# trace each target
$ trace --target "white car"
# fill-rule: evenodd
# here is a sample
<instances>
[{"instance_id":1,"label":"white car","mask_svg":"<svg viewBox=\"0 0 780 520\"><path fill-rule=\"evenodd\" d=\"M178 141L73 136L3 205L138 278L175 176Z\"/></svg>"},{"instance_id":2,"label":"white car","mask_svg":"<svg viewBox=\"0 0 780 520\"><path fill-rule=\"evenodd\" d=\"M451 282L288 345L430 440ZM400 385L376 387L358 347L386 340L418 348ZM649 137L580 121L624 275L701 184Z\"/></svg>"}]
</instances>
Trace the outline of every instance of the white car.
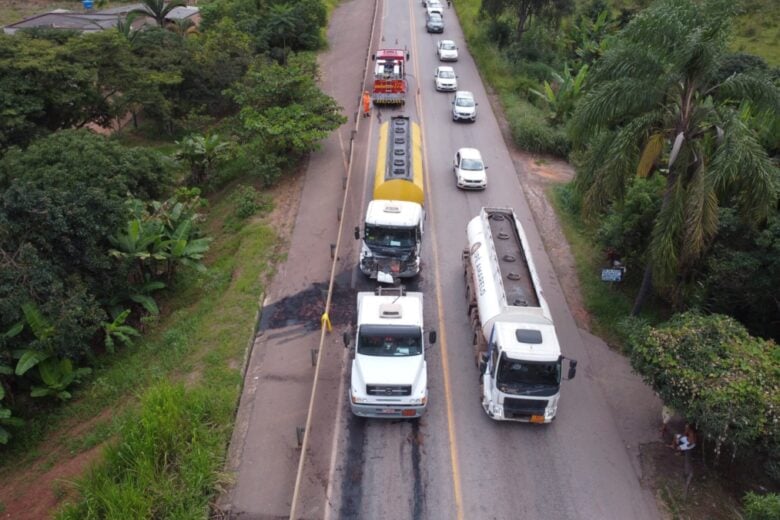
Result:
<instances>
[{"instance_id":1,"label":"white car","mask_svg":"<svg viewBox=\"0 0 780 520\"><path fill-rule=\"evenodd\" d=\"M443 16L444 11L443 6L440 2L433 0L429 0L426 5L426 9L429 14L437 13Z\"/></svg>"},{"instance_id":2,"label":"white car","mask_svg":"<svg viewBox=\"0 0 780 520\"><path fill-rule=\"evenodd\" d=\"M452 66L438 66L434 75L435 87L437 91L457 91L457 77Z\"/></svg>"},{"instance_id":3,"label":"white car","mask_svg":"<svg viewBox=\"0 0 780 520\"><path fill-rule=\"evenodd\" d=\"M477 112L477 104L472 93L468 91L457 91L452 102L452 115L453 121L466 120L473 122L476 122Z\"/></svg>"},{"instance_id":4,"label":"white car","mask_svg":"<svg viewBox=\"0 0 780 520\"><path fill-rule=\"evenodd\" d=\"M476 148L461 148L456 152L454 160L453 169L455 174L457 187L463 189L485 189L487 185L486 166L485 166L480 153Z\"/></svg>"},{"instance_id":5,"label":"white car","mask_svg":"<svg viewBox=\"0 0 780 520\"><path fill-rule=\"evenodd\" d=\"M458 49L454 41L450 40L439 40L437 43L437 54L441 62L442 61L458 61Z\"/></svg>"}]
</instances>

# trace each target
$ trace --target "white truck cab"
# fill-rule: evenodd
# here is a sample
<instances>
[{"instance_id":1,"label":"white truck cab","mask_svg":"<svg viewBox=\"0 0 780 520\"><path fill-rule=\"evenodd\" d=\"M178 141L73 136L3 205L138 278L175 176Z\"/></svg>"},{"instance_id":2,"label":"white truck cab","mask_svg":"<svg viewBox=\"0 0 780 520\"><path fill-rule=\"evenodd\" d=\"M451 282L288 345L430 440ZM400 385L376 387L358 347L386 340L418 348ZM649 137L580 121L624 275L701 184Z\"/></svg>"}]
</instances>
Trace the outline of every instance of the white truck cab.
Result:
<instances>
[{"instance_id":1,"label":"white truck cab","mask_svg":"<svg viewBox=\"0 0 780 520\"><path fill-rule=\"evenodd\" d=\"M357 416L379 418L419 418L425 411L428 397L427 380L426 350L423 324L423 293L405 293L403 287L379 288L375 293L362 292L357 295L357 328L349 394L351 410ZM432 345L436 340L436 331L430 331L427 341ZM345 347L349 347L351 340L349 332L344 332Z\"/></svg>"},{"instance_id":2,"label":"white truck cab","mask_svg":"<svg viewBox=\"0 0 780 520\"><path fill-rule=\"evenodd\" d=\"M393 283L394 278L414 277L420 270L420 257L423 232L424 213L421 205L412 202L387 200L372 200L367 207L362 239L359 266L364 274L381 282ZM355 227L355 239L361 239L360 229Z\"/></svg>"}]
</instances>

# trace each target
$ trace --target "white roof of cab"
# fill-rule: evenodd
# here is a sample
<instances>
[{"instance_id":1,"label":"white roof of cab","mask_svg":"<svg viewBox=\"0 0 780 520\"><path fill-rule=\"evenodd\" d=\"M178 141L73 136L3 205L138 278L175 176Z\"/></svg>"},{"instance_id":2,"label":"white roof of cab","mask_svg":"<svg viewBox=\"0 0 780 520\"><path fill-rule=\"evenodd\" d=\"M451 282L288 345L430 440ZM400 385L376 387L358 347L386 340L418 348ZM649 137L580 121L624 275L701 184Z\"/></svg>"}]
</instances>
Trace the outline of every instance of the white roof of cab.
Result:
<instances>
[{"instance_id":1,"label":"white roof of cab","mask_svg":"<svg viewBox=\"0 0 780 520\"><path fill-rule=\"evenodd\" d=\"M422 217L422 207L417 203L405 201L383 200L372 200L368 206L365 220L366 224L376 225L378 224L397 227L414 227L418 225Z\"/></svg>"},{"instance_id":2,"label":"white roof of cab","mask_svg":"<svg viewBox=\"0 0 780 520\"><path fill-rule=\"evenodd\" d=\"M423 294L416 292L407 293L401 298L397 294L380 296L370 292L359 292L358 297L358 325L372 324L377 325L411 325L423 328ZM401 308L401 316L397 318L381 318L380 307L384 304L392 304Z\"/></svg>"},{"instance_id":3,"label":"white roof of cab","mask_svg":"<svg viewBox=\"0 0 780 520\"><path fill-rule=\"evenodd\" d=\"M495 329L498 342L510 358L532 361L556 361L561 354L554 326L541 324L526 324L514 322L495 322ZM516 329L529 329L541 331L542 342L538 344L521 343L517 340Z\"/></svg>"}]
</instances>

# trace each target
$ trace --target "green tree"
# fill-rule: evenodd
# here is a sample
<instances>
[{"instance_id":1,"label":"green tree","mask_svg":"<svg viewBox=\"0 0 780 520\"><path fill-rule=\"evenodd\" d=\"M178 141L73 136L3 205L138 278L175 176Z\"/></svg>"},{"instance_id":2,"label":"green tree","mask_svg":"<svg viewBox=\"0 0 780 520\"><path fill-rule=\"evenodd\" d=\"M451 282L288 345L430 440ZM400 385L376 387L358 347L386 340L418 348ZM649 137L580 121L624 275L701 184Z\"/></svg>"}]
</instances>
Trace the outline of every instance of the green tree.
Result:
<instances>
[{"instance_id":1,"label":"green tree","mask_svg":"<svg viewBox=\"0 0 780 520\"><path fill-rule=\"evenodd\" d=\"M703 2L664 0L642 12L615 38L614 44L589 72L590 89L577 108L571 124L571 135L576 143L588 143L586 159L575 180L586 212L592 215L623 196L630 176L646 176L654 172L665 176L666 184L658 217L655 222L643 281L632 312L637 315L655 282L668 286L678 284L706 250L717 230L719 204L732 198L743 217L756 223L767 216L777 201L778 173L749 124L751 114L778 110L780 99L777 87L764 77L738 73L718 82L719 65L726 54L729 22L735 11L734 3L724 0L708 0Z\"/></svg>"},{"instance_id":2,"label":"green tree","mask_svg":"<svg viewBox=\"0 0 780 520\"><path fill-rule=\"evenodd\" d=\"M256 150L265 150L264 156L275 155L286 166L294 165L305 154L317 148L321 140L346 120L339 112L340 108L335 100L323 93L316 84L317 70L316 63L310 54L291 55L286 65L281 65L263 58L256 61L241 82L230 91L235 102L242 107L238 117L241 125L241 134L245 141ZM260 160L265 161L267 157L260 156Z\"/></svg>"},{"instance_id":3,"label":"green tree","mask_svg":"<svg viewBox=\"0 0 780 520\"><path fill-rule=\"evenodd\" d=\"M0 152L12 145L26 146L34 139L60 129L80 127L93 122L107 127L119 112L116 104L118 87L132 84L133 75L128 72L130 56L127 42L113 32L92 35L54 34L50 31L34 34L0 35L0 131Z\"/></svg>"},{"instance_id":4,"label":"green tree","mask_svg":"<svg viewBox=\"0 0 780 520\"><path fill-rule=\"evenodd\" d=\"M509 13L514 17L515 25L515 35L517 40L521 40L531 21L534 17L556 21L573 10L574 4L573 0L482 0L481 10L492 19L498 19L503 13Z\"/></svg>"},{"instance_id":5,"label":"green tree","mask_svg":"<svg viewBox=\"0 0 780 520\"><path fill-rule=\"evenodd\" d=\"M780 278L780 211L775 211L768 219L766 224L757 228L746 225L731 208L725 208L720 213L718 234L706 257L700 284L700 306L708 311L729 315L739 320L750 330L751 334L780 341L780 299L778 295L778 282Z\"/></svg>"},{"instance_id":6,"label":"green tree","mask_svg":"<svg viewBox=\"0 0 780 520\"><path fill-rule=\"evenodd\" d=\"M166 18L174 8L187 6L185 0L171 0L166 3L165 0L142 0L142 7L130 11L130 14L136 14L146 16L152 18L157 24L161 28L165 26Z\"/></svg>"}]
</instances>

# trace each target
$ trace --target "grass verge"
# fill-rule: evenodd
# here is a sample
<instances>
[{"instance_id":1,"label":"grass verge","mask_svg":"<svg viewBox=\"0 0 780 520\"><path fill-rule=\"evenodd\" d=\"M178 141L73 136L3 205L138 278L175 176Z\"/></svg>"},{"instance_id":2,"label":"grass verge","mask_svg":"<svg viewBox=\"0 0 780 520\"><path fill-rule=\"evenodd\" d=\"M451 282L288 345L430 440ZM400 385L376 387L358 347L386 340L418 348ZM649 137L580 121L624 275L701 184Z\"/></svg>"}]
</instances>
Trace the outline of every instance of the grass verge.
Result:
<instances>
[{"instance_id":1,"label":"grass verge","mask_svg":"<svg viewBox=\"0 0 780 520\"><path fill-rule=\"evenodd\" d=\"M760 56L772 66L780 68L780 4L775 0L748 0L745 4L745 12L737 18L734 37L732 43L732 49L742 52L747 52Z\"/></svg>"},{"instance_id":2,"label":"grass verge","mask_svg":"<svg viewBox=\"0 0 780 520\"><path fill-rule=\"evenodd\" d=\"M605 266L601 260L603 256L594 239L594 230L586 225L569 210L565 201L569 187L565 186L557 186L548 191L547 198L552 203L575 260L577 273L585 305L592 318L593 333L601 337L611 345L622 345L620 321L630 314L632 301L624 285L617 287L613 284L607 284L600 279L600 269Z\"/></svg>"}]
</instances>

